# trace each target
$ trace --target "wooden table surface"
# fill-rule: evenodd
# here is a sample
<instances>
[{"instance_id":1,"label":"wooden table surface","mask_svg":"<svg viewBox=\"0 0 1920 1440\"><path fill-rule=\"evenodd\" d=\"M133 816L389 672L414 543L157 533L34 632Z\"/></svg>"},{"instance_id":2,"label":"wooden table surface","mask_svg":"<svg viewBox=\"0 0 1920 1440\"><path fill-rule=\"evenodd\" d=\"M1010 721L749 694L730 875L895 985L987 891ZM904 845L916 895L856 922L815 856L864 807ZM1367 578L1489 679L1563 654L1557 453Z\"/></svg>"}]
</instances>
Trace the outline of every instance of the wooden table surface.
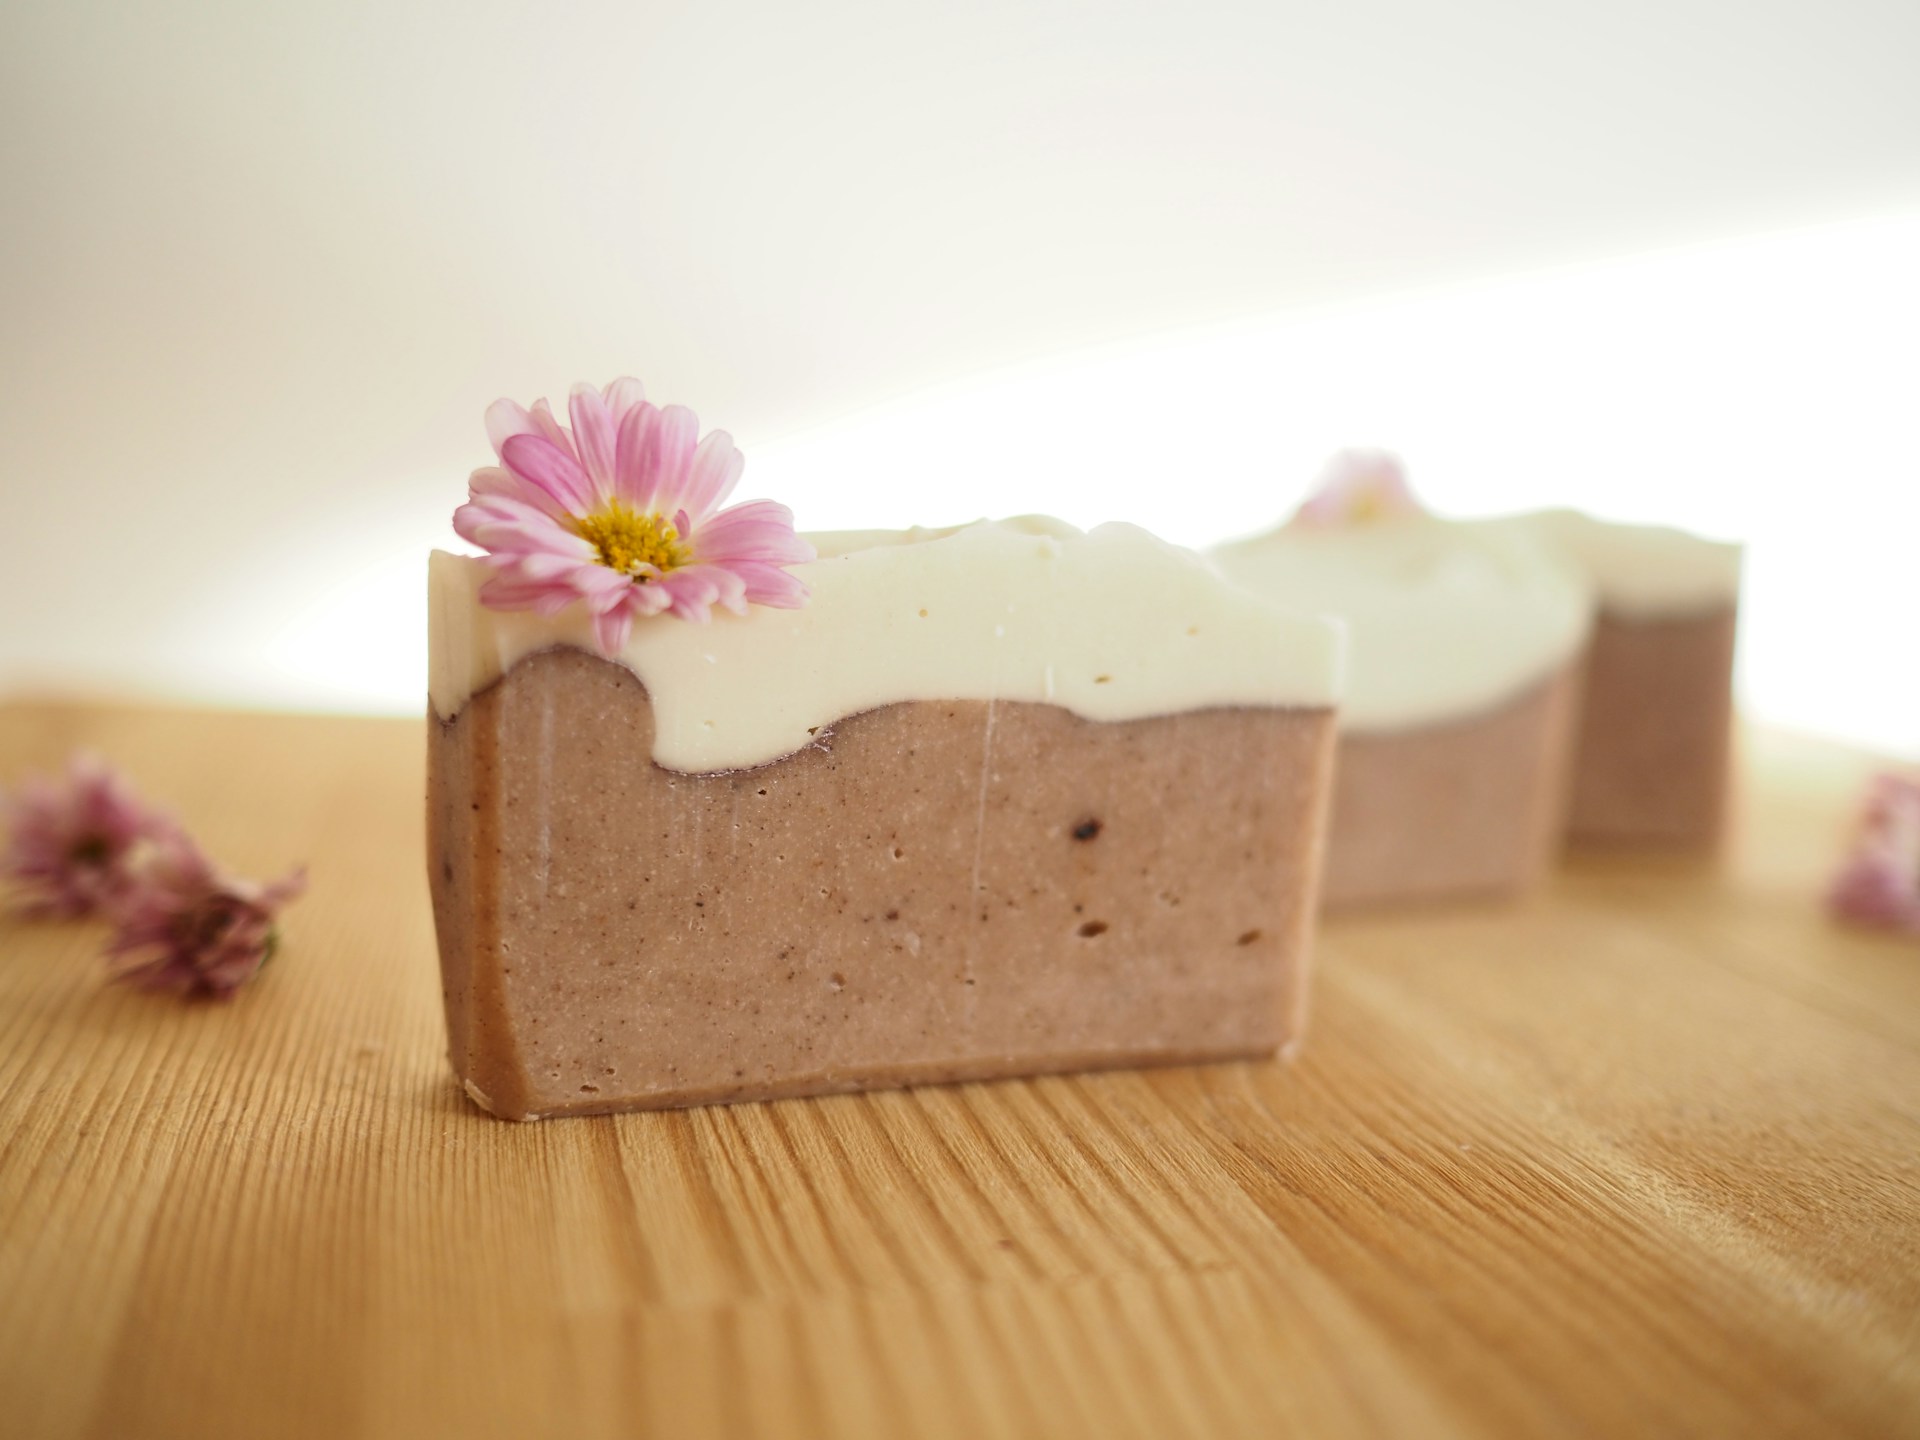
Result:
<instances>
[{"instance_id":1,"label":"wooden table surface","mask_svg":"<svg viewBox=\"0 0 1920 1440\"><path fill-rule=\"evenodd\" d=\"M422 732L408 723L17 704L0 710L0 783L86 743L116 759L237 869L264 876L306 859L313 889L288 916L285 951L233 1005L189 1005L102 986L96 927L0 921L0 1434L25 1437L852 1436L1920 1435L1920 945L1833 930L1814 901L1866 760L1804 742L1752 737L1739 845L1721 870L1639 861L1580 864L1529 903L1338 922L1323 932L1311 1035L1302 1059L514 1126L477 1113L448 1079L422 858Z\"/></svg>"}]
</instances>

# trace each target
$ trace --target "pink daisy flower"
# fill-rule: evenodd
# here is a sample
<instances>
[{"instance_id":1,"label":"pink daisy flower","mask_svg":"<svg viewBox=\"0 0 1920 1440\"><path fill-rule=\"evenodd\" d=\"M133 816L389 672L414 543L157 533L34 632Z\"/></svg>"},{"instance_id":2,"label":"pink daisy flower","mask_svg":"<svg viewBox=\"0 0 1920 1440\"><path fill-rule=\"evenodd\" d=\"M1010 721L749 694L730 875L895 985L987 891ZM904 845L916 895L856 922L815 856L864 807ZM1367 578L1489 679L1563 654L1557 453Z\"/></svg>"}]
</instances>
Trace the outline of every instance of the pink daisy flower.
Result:
<instances>
[{"instance_id":1,"label":"pink daisy flower","mask_svg":"<svg viewBox=\"0 0 1920 1440\"><path fill-rule=\"evenodd\" d=\"M1314 493L1299 507L1290 523L1306 528L1335 529L1421 515L1427 512L1411 491L1403 462L1391 452L1377 449L1352 448L1337 453L1323 469Z\"/></svg>"},{"instance_id":2,"label":"pink daisy flower","mask_svg":"<svg viewBox=\"0 0 1920 1440\"><path fill-rule=\"evenodd\" d=\"M745 462L726 433L714 430L700 439L697 417L683 406L657 408L645 400L639 381L620 378L601 391L581 384L571 392L569 429L558 424L544 399L528 410L504 398L488 408L485 423L502 465L477 470L470 479L470 501L455 512L454 529L486 552L494 573L482 588L481 600L494 608L555 614L578 602L592 614L596 643L610 657L626 643L634 618L664 613L706 622L714 605L741 614L749 603L796 609L809 593L784 567L815 559L814 548L795 534L789 509L765 500L721 508L740 478Z\"/></svg>"},{"instance_id":3,"label":"pink daisy flower","mask_svg":"<svg viewBox=\"0 0 1920 1440\"><path fill-rule=\"evenodd\" d=\"M108 958L121 957L114 978L147 990L175 990L189 996L229 997L257 973L277 947L276 913L305 889L304 871L298 870L267 886L222 874L183 832L173 831L143 847L133 866L130 882L112 906L117 931L107 950Z\"/></svg>"},{"instance_id":4,"label":"pink daisy flower","mask_svg":"<svg viewBox=\"0 0 1920 1440\"><path fill-rule=\"evenodd\" d=\"M70 758L64 778L29 777L3 805L10 833L0 869L27 892L24 908L28 914L74 919L100 912L126 886L129 857L140 842L173 829L163 814L149 810L124 778L98 756L80 752Z\"/></svg>"},{"instance_id":5,"label":"pink daisy flower","mask_svg":"<svg viewBox=\"0 0 1920 1440\"><path fill-rule=\"evenodd\" d=\"M1920 779L1887 772L1876 777L1869 786L1852 849L1829 888L1828 904L1836 918L1863 925L1920 933Z\"/></svg>"}]
</instances>

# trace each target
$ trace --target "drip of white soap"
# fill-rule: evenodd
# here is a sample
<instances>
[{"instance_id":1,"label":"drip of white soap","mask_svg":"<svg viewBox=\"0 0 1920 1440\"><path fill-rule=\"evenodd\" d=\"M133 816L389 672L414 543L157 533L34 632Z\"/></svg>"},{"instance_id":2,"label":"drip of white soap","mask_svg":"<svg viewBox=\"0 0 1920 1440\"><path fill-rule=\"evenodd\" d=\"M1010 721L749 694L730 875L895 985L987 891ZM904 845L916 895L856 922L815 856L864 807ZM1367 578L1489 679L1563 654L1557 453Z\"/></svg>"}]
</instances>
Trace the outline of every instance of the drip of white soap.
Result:
<instances>
[{"instance_id":1,"label":"drip of white soap","mask_svg":"<svg viewBox=\"0 0 1920 1440\"><path fill-rule=\"evenodd\" d=\"M1131 525L1109 524L1085 533L1054 519L1032 517L935 531L843 532L810 536L821 558L793 569L813 593L801 610L751 609L742 617L719 612L705 626L662 615L638 622L617 659L647 685L655 720L654 760L666 768L695 773L747 768L795 753L837 719L907 700L1006 700L1056 704L1094 721L1119 721L1226 706L1326 707L1340 699L1344 652L1339 625L1292 610L1227 583L1204 559ZM589 618L577 607L553 617L488 609L477 596L488 570L479 559L435 552L430 565L430 695L436 713L446 719L530 652L558 646L593 649Z\"/></svg>"}]
</instances>

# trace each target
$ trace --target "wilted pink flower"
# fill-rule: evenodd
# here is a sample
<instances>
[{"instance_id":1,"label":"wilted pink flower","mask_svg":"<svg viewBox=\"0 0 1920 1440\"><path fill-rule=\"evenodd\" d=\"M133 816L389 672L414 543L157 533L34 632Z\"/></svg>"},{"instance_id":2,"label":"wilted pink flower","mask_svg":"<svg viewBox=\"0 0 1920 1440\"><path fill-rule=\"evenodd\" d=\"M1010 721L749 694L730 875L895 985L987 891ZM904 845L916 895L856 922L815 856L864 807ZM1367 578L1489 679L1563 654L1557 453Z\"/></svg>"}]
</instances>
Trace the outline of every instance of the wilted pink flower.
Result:
<instances>
[{"instance_id":1,"label":"wilted pink flower","mask_svg":"<svg viewBox=\"0 0 1920 1440\"><path fill-rule=\"evenodd\" d=\"M1827 900L1837 918L1864 925L1904 930L1920 934L1920 778L1885 772L1870 782L1851 851L1834 879Z\"/></svg>"},{"instance_id":2,"label":"wilted pink flower","mask_svg":"<svg viewBox=\"0 0 1920 1440\"><path fill-rule=\"evenodd\" d=\"M697 417L683 406L657 408L645 400L639 381L620 378L602 390L576 385L570 399L571 430L558 425L544 399L528 410L504 398L490 406L485 422L502 466L479 469L470 479L470 501L455 512L454 529L487 552L494 573L480 595L493 608L557 613L577 601L587 605L601 652L612 655L624 645L635 617L666 613L705 622L713 605L741 614L749 603L795 609L807 598L806 586L782 567L814 559L814 549L794 533L790 510L767 500L720 508L739 480L745 461L724 431L699 437Z\"/></svg>"},{"instance_id":3,"label":"wilted pink flower","mask_svg":"<svg viewBox=\"0 0 1920 1440\"><path fill-rule=\"evenodd\" d=\"M127 860L138 842L173 828L162 814L147 809L127 781L97 756L82 752L71 757L63 778L29 777L4 805L9 834L1 869L28 893L24 907L29 914L73 919L97 913L108 905L127 882Z\"/></svg>"},{"instance_id":4,"label":"wilted pink flower","mask_svg":"<svg viewBox=\"0 0 1920 1440\"><path fill-rule=\"evenodd\" d=\"M277 946L276 912L305 889L305 872L297 870L275 883L263 885L221 874L184 833L174 831L141 848L133 866L131 882L112 907L117 930L106 954L120 958L114 978L149 990L176 990L188 995L227 997L255 975Z\"/></svg>"},{"instance_id":5,"label":"wilted pink flower","mask_svg":"<svg viewBox=\"0 0 1920 1440\"><path fill-rule=\"evenodd\" d=\"M1424 508L1411 492L1403 464L1397 456L1385 450L1354 448L1338 452L1323 470L1314 493L1297 510L1291 523L1306 528L1336 529L1425 514Z\"/></svg>"}]
</instances>

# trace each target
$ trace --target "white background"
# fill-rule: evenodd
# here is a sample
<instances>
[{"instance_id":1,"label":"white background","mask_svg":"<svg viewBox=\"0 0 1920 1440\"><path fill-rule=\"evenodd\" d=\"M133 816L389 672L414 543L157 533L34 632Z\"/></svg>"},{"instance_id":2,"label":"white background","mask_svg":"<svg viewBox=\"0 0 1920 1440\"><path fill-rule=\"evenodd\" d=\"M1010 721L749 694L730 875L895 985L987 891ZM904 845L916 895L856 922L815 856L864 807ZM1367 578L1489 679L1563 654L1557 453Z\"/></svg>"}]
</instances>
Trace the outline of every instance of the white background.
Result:
<instances>
[{"instance_id":1,"label":"white background","mask_svg":"<svg viewBox=\"0 0 1920 1440\"><path fill-rule=\"evenodd\" d=\"M1454 514L1566 502L1751 542L1741 686L1761 717L1920 752L1920 18L1912 0L1265 4L968 5L54 4L11 4L0 66L0 497L0 690L132 691L221 701L417 711L423 677L422 559L483 459L482 407L628 371L734 433L750 455L745 492L787 500L807 526L939 522L1020 510L1136 520L1189 543L1263 526L1288 509L1327 450L1352 441L1399 447L1430 500Z\"/></svg>"}]
</instances>

